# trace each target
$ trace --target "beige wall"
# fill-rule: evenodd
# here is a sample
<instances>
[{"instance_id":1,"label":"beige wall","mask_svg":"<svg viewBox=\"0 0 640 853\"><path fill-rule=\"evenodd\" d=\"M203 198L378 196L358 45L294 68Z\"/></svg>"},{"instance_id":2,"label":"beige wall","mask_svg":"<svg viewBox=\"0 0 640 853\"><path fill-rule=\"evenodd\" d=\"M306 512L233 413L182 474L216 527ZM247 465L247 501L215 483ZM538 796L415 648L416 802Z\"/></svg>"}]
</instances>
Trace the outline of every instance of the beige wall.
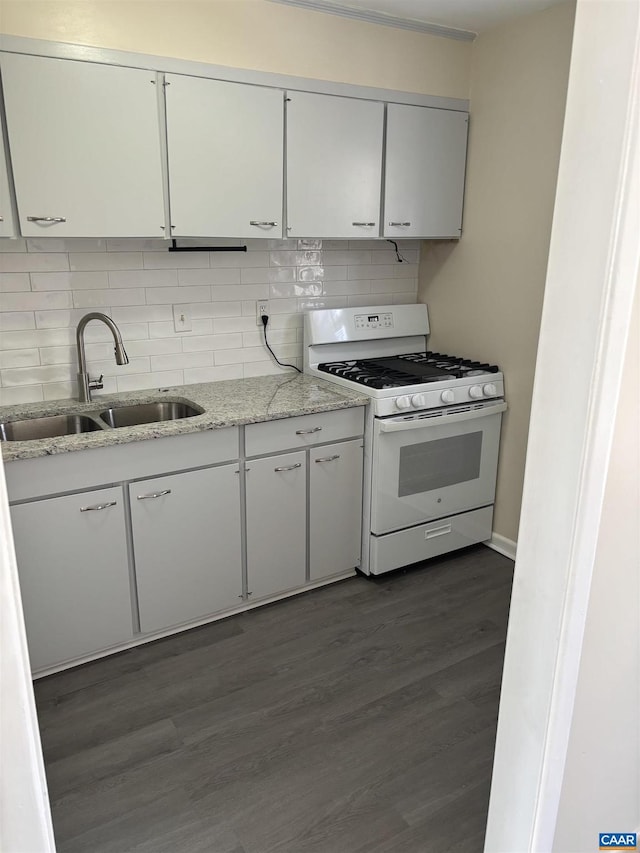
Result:
<instances>
[{"instance_id":1,"label":"beige wall","mask_svg":"<svg viewBox=\"0 0 640 853\"><path fill-rule=\"evenodd\" d=\"M160 55L237 67L449 97L467 98L472 44L271 3L266 0L0 0L0 33Z\"/></svg>"},{"instance_id":2,"label":"beige wall","mask_svg":"<svg viewBox=\"0 0 640 853\"><path fill-rule=\"evenodd\" d=\"M495 533L515 541L517 537L532 388L565 105L575 4L566 3L499 27L478 37L473 47L470 96L471 114L463 234L460 243L424 243L420 273L419 300L428 303L432 330L430 347L499 363L504 372L509 409L504 418L494 526Z\"/></svg>"}]
</instances>

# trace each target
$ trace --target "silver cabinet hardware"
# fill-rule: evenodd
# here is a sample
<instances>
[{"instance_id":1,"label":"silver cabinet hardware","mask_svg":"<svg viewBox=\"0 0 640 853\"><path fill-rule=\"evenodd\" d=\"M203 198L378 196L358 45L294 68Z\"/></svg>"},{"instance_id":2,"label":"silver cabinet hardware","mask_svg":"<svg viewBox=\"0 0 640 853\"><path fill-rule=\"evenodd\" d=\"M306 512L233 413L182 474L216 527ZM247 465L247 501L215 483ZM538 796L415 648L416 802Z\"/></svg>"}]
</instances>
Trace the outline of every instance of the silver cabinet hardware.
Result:
<instances>
[{"instance_id":1,"label":"silver cabinet hardware","mask_svg":"<svg viewBox=\"0 0 640 853\"><path fill-rule=\"evenodd\" d=\"M295 434L298 435L302 435L314 433L318 432L322 430L322 427L313 427L315 428L301 430L297 430Z\"/></svg>"},{"instance_id":2,"label":"silver cabinet hardware","mask_svg":"<svg viewBox=\"0 0 640 853\"><path fill-rule=\"evenodd\" d=\"M336 454L331 456L319 458L314 460L317 463L330 462L336 460L340 458L340 454Z\"/></svg>"},{"instance_id":3,"label":"silver cabinet hardware","mask_svg":"<svg viewBox=\"0 0 640 853\"><path fill-rule=\"evenodd\" d=\"M295 464L288 466L282 466L274 468L274 472L281 472L293 470L302 467L302 463L295 463Z\"/></svg>"},{"instance_id":4,"label":"silver cabinet hardware","mask_svg":"<svg viewBox=\"0 0 640 853\"><path fill-rule=\"evenodd\" d=\"M115 506L117 503L116 501L113 501L102 504L99 504L83 507L80 508L80 512L94 511L98 511L103 510L109 507Z\"/></svg>"},{"instance_id":5,"label":"silver cabinet hardware","mask_svg":"<svg viewBox=\"0 0 640 853\"><path fill-rule=\"evenodd\" d=\"M377 224L374 222L352 222L353 227L354 226L358 226L373 227Z\"/></svg>"},{"instance_id":6,"label":"silver cabinet hardware","mask_svg":"<svg viewBox=\"0 0 640 853\"><path fill-rule=\"evenodd\" d=\"M411 221L405 221L403 222L388 222L389 226L402 226L407 227L411 225Z\"/></svg>"},{"instance_id":7,"label":"silver cabinet hardware","mask_svg":"<svg viewBox=\"0 0 640 853\"><path fill-rule=\"evenodd\" d=\"M61 223L66 222L66 218L62 217L38 216L28 216L26 221L33 222L40 222L57 223Z\"/></svg>"},{"instance_id":8,"label":"silver cabinet hardware","mask_svg":"<svg viewBox=\"0 0 640 853\"><path fill-rule=\"evenodd\" d=\"M2 216L0 216L0 222L3 222L4 221L4 217Z\"/></svg>"},{"instance_id":9,"label":"silver cabinet hardware","mask_svg":"<svg viewBox=\"0 0 640 853\"><path fill-rule=\"evenodd\" d=\"M162 491L143 495L138 495L136 500L153 499L158 498L166 495L171 494L171 489L167 489Z\"/></svg>"},{"instance_id":10,"label":"silver cabinet hardware","mask_svg":"<svg viewBox=\"0 0 640 853\"><path fill-rule=\"evenodd\" d=\"M251 220L249 225L255 226L274 227L279 224L275 221L261 221Z\"/></svg>"}]
</instances>

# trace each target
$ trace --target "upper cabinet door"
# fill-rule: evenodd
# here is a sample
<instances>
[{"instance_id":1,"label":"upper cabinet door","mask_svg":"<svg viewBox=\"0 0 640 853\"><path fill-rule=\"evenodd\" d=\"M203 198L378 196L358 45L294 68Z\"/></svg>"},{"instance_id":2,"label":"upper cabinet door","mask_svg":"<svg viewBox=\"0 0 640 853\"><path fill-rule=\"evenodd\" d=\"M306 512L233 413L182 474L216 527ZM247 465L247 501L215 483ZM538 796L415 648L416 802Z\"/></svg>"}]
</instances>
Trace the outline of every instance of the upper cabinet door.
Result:
<instances>
[{"instance_id":1,"label":"upper cabinet door","mask_svg":"<svg viewBox=\"0 0 640 853\"><path fill-rule=\"evenodd\" d=\"M389 104L387 110L386 156L383 233L385 237L460 237L461 229L468 122L467 113L423 107Z\"/></svg>"},{"instance_id":2,"label":"upper cabinet door","mask_svg":"<svg viewBox=\"0 0 640 853\"><path fill-rule=\"evenodd\" d=\"M287 112L287 235L293 237L348 238L370 238L379 236L381 178L384 107L382 103L317 94L290 92Z\"/></svg>"},{"instance_id":3,"label":"upper cabinet door","mask_svg":"<svg viewBox=\"0 0 640 853\"><path fill-rule=\"evenodd\" d=\"M8 131L21 232L23 236L65 236L84 237L163 236L164 208L157 95L154 72L111 66L6 53L1 60Z\"/></svg>"},{"instance_id":4,"label":"upper cabinet door","mask_svg":"<svg viewBox=\"0 0 640 853\"><path fill-rule=\"evenodd\" d=\"M10 190L8 174L8 154L4 136L4 131L0 119L0 237L12 237L16 236L16 227Z\"/></svg>"},{"instance_id":5,"label":"upper cabinet door","mask_svg":"<svg viewBox=\"0 0 640 853\"><path fill-rule=\"evenodd\" d=\"M166 101L172 236L275 237L282 237L283 191L284 97L282 90L183 76L166 75Z\"/></svg>"}]
</instances>

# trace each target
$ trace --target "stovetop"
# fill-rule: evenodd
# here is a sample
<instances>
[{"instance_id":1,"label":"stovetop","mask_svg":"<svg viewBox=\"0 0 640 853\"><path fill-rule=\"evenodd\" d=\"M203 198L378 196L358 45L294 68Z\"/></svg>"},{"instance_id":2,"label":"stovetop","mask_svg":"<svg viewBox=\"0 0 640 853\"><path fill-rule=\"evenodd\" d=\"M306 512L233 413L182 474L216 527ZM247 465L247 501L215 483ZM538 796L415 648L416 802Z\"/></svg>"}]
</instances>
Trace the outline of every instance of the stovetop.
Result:
<instances>
[{"instance_id":1,"label":"stovetop","mask_svg":"<svg viewBox=\"0 0 640 853\"><path fill-rule=\"evenodd\" d=\"M329 362L317 365L319 371L375 389L399 388L427 383L440 382L452 379L479 376L500 372L497 366L435 352L426 351L401 355L350 361Z\"/></svg>"}]
</instances>

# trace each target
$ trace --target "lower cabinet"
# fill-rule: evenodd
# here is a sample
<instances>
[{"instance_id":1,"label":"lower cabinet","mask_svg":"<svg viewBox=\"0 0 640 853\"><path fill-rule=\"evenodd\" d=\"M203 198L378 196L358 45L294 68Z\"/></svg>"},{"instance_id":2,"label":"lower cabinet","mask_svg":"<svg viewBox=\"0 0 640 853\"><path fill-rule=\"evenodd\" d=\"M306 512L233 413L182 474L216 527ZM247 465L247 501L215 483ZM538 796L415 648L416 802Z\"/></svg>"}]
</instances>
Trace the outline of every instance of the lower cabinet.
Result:
<instances>
[{"instance_id":1,"label":"lower cabinet","mask_svg":"<svg viewBox=\"0 0 640 853\"><path fill-rule=\"evenodd\" d=\"M141 632L151 632L193 620L239 605L242 594L240 495L238 465L233 464L130 483L129 487L135 568Z\"/></svg>"},{"instance_id":2,"label":"lower cabinet","mask_svg":"<svg viewBox=\"0 0 640 853\"><path fill-rule=\"evenodd\" d=\"M13 506L11 512L28 643L32 668L36 670L89 654L133 639L133 626L123 493L121 488L115 487L48 499Z\"/></svg>"},{"instance_id":3,"label":"lower cabinet","mask_svg":"<svg viewBox=\"0 0 640 853\"><path fill-rule=\"evenodd\" d=\"M362 439L315 448L310 452L309 489L310 493L309 554L310 580L315 581L353 568L360 564L361 544L363 453Z\"/></svg>"},{"instance_id":4,"label":"lower cabinet","mask_svg":"<svg viewBox=\"0 0 640 853\"><path fill-rule=\"evenodd\" d=\"M247 572L250 601L280 592L304 586L306 579L306 451L299 451L276 456L248 461L246 467Z\"/></svg>"}]
</instances>

